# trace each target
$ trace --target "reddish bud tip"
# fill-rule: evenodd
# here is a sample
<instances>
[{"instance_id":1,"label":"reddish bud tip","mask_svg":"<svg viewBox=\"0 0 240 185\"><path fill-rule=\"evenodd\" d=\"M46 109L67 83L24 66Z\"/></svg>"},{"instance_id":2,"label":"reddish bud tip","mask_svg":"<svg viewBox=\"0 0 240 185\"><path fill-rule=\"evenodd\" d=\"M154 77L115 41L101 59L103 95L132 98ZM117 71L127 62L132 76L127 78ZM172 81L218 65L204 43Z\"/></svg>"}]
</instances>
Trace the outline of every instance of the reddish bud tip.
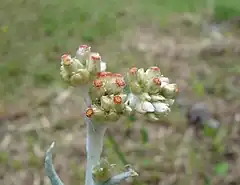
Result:
<instances>
[{"instance_id":1,"label":"reddish bud tip","mask_svg":"<svg viewBox=\"0 0 240 185\"><path fill-rule=\"evenodd\" d=\"M138 68L134 67L133 67L128 71L132 74L135 74L137 72Z\"/></svg>"},{"instance_id":2,"label":"reddish bud tip","mask_svg":"<svg viewBox=\"0 0 240 185\"><path fill-rule=\"evenodd\" d=\"M80 45L79 48L84 49L86 49L90 47L87 45Z\"/></svg>"},{"instance_id":3,"label":"reddish bud tip","mask_svg":"<svg viewBox=\"0 0 240 185\"><path fill-rule=\"evenodd\" d=\"M125 83L123 79L116 79L116 81L115 81L118 86L120 87L124 87L125 85Z\"/></svg>"},{"instance_id":4,"label":"reddish bud tip","mask_svg":"<svg viewBox=\"0 0 240 185\"><path fill-rule=\"evenodd\" d=\"M124 77L122 75L118 73L115 73L111 75L114 77Z\"/></svg>"},{"instance_id":5,"label":"reddish bud tip","mask_svg":"<svg viewBox=\"0 0 240 185\"><path fill-rule=\"evenodd\" d=\"M110 72L98 72L97 75L98 78L107 77L108 76L112 76L112 73Z\"/></svg>"},{"instance_id":6,"label":"reddish bud tip","mask_svg":"<svg viewBox=\"0 0 240 185\"><path fill-rule=\"evenodd\" d=\"M61 57L61 59L65 59L66 58L71 56L68 54L63 54Z\"/></svg>"},{"instance_id":7,"label":"reddish bud tip","mask_svg":"<svg viewBox=\"0 0 240 185\"><path fill-rule=\"evenodd\" d=\"M122 99L121 96L117 95L113 97L115 98L113 99L115 104L121 104L122 103Z\"/></svg>"},{"instance_id":8,"label":"reddish bud tip","mask_svg":"<svg viewBox=\"0 0 240 185\"><path fill-rule=\"evenodd\" d=\"M178 93L180 92L179 88L176 88L175 92Z\"/></svg>"},{"instance_id":9,"label":"reddish bud tip","mask_svg":"<svg viewBox=\"0 0 240 185\"><path fill-rule=\"evenodd\" d=\"M95 79L93 83L95 87L99 88L103 86L103 84L102 80L96 79L96 81Z\"/></svg>"},{"instance_id":10,"label":"reddish bud tip","mask_svg":"<svg viewBox=\"0 0 240 185\"><path fill-rule=\"evenodd\" d=\"M90 118L94 113L93 109L90 107L86 110L85 115Z\"/></svg>"},{"instance_id":11,"label":"reddish bud tip","mask_svg":"<svg viewBox=\"0 0 240 185\"><path fill-rule=\"evenodd\" d=\"M157 85L161 85L161 82L159 78L153 78L153 82Z\"/></svg>"},{"instance_id":12,"label":"reddish bud tip","mask_svg":"<svg viewBox=\"0 0 240 185\"><path fill-rule=\"evenodd\" d=\"M150 68L150 69L154 71L160 71L160 68L155 66Z\"/></svg>"},{"instance_id":13,"label":"reddish bud tip","mask_svg":"<svg viewBox=\"0 0 240 185\"><path fill-rule=\"evenodd\" d=\"M71 58L72 57L68 54L63 54L61 57L62 60L65 65L70 65L72 63Z\"/></svg>"},{"instance_id":14,"label":"reddish bud tip","mask_svg":"<svg viewBox=\"0 0 240 185\"><path fill-rule=\"evenodd\" d=\"M95 61L99 61L101 58L101 56L99 55L93 55L92 54L91 59Z\"/></svg>"}]
</instances>

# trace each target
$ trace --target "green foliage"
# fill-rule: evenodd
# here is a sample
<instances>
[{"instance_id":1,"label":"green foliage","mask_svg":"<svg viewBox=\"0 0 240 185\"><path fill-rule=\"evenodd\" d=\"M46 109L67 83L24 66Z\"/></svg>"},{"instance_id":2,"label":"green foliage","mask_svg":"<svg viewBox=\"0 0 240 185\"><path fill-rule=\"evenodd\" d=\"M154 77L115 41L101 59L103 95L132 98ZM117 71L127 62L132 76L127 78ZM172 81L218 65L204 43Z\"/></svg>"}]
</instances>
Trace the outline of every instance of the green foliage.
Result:
<instances>
[{"instance_id":1,"label":"green foliage","mask_svg":"<svg viewBox=\"0 0 240 185\"><path fill-rule=\"evenodd\" d=\"M148 143L149 139L148 132L146 128L142 127L141 130L142 141L144 145L145 144Z\"/></svg>"},{"instance_id":2,"label":"green foliage","mask_svg":"<svg viewBox=\"0 0 240 185\"><path fill-rule=\"evenodd\" d=\"M217 128L213 128L208 125L209 124L204 124L204 135L210 137L214 138L216 136L218 129Z\"/></svg>"},{"instance_id":3,"label":"green foliage","mask_svg":"<svg viewBox=\"0 0 240 185\"><path fill-rule=\"evenodd\" d=\"M1 151L0 154L0 164L7 164L9 159L9 155L8 152L4 151Z\"/></svg>"},{"instance_id":4,"label":"green foliage","mask_svg":"<svg viewBox=\"0 0 240 185\"><path fill-rule=\"evenodd\" d=\"M198 94L200 96L204 96L205 92L204 84L202 82L195 80L193 83L193 87L194 93L195 91L197 95Z\"/></svg>"},{"instance_id":5,"label":"green foliage","mask_svg":"<svg viewBox=\"0 0 240 185\"><path fill-rule=\"evenodd\" d=\"M226 162L221 162L217 164L216 163L215 170L215 174L220 176L224 176L227 175L229 168L229 164Z\"/></svg>"}]
</instances>

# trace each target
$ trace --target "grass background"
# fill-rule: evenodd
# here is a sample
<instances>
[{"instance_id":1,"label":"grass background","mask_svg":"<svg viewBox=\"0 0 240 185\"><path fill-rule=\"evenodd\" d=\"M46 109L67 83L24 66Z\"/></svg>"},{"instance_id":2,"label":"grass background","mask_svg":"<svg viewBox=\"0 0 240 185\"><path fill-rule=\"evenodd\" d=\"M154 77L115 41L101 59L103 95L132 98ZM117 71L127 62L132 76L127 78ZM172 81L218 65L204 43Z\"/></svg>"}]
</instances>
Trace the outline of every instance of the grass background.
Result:
<instances>
[{"instance_id":1,"label":"grass background","mask_svg":"<svg viewBox=\"0 0 240 185\"><path fill-rule=\"evenodd\" d=\"M44 175L42 160L45 150L52 140L57 140L56 168L66 184L79 184L84 182L85 128L82 119L79 124L79 114L82 102L78 91L63 101L66 87L62 82L59 75L59 57L66 52L74 53L78 45L83 43L90 44L94 51L100 52L108 63L109 70L122 72L133 65L143 67L158 64L164 73L180 84L181 90L179 102L169 116L157 124L152 124L141 121L133 122L125 119L125 127L113 126L110 130L121 147L128 163L133 164L140 174L139 180L127 182L134 184L220 184L239 185L240 148L236 141L239 141L239 80L240 76L239 53L228 51L223 54L215 55L211 52L189 56L189 51L184 50L176 51L184 45L188 48L203 48L198 46L206 38L202 36L201 21L210 18L205 14L208 2L196 0L124 0L120 1L114 0L97 1L74 0L70 1L2 0L0 8L0 106L0 135L1 141L0 163L3 168L0 171L0 183L5 184L50 184ZM185 111L187 106L197 101L207 101L214 113L218 114L226 132L220 142L224 149L220 152L211 150L213 141L208 138L196 138L193 129L186 126ZM239 32L240 0L216 0L212 23L218 23L224 27L222 32L226 32L237 42L227 47L239 48ZM120 170L123 166L116 152L116 147L108 135L106 142L106 147L104 154L108 156L111 162L118 164ZM227 173L221 176L216 175L214 171L215 165L222 161L231 166ZM226 153L234 154L230 161L226 157ZM177 54L166 54L166 50L176 52ZM191 21L190 26L184 23L186 19ZM180 57L182 53L186 53L186 57ZM228 21L237 18L234 22Z\"/></svg>"}]
</instances>

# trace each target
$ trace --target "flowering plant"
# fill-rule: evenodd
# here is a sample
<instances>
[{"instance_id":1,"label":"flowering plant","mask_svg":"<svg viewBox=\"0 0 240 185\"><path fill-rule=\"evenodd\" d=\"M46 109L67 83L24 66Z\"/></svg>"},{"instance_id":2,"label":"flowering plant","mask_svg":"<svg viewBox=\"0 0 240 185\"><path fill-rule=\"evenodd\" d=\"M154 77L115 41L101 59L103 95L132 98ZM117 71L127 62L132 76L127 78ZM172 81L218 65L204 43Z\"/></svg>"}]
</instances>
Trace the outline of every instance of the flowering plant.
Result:
<instances>
[{"instance_id":1,"label":"flowering plant","mask_svg":"<svg viewBox=\"0 0 240 185\"><path fill-rule=\"evenodd\" d=\"M157 121L163 116L170 112L171 107L179 90L175 83L170 83L169 79L161 74L160 68L155 66L147 69L132 67L127 73L126 78L120 74L116 73L108 72L106 63L102 61L100 54L95 52L91 52L91 47L82 44L78 49L75 57L71 57L71 55L67 54L62 55L61 60L60 74L63 80L71 86L76 87L80 87L83 91L87 89L85 100L86 105L84 115L87 127L87 141L86 145L87 155L87 163L85 185L107 185L118 184L124 179L138 175L129 165L126 171L117 175L113 175L111 171L112 165L105 159L100 158L103 146L103 141L105 132L108 127L117 122L124 116L139 114L143 115L147 120ZM45 171L50 180L53 185L63 185L54 168L52 161L52 150L55 144L53 143L46 152L45 161ZM128 85L130 89L130 93L125 93L124 88L126 84L125 80L128 81Z\"/></svg>"}]
</instances>

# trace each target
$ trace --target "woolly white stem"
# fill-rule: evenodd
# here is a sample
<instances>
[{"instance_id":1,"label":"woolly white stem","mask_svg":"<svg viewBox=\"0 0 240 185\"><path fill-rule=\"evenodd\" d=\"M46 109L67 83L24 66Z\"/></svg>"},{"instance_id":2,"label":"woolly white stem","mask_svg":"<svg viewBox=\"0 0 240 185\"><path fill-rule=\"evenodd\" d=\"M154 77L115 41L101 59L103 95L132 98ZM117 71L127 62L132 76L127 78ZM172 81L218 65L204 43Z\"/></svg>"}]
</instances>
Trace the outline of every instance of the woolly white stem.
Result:
<instances>
[{"instance_id":1,"label":"woolly white stem","mask_svg":"<svg viewBox=\"0 0 240 185\"><path fill-rule=\"evenodd\" d=\"M92 168L99 162L100 158L103 148L104 136L106 129L106 127L102 126L103 127L98 126L94 126L94 128L92 123L88 123L87 126L87 139L86 143L87 159L87 167L86 172L85 185L94 185L94 183L92 177Z\"/></svg>"},{"instance_id":2,"label":"woolly white stem","mask_svg":"<svg viewBox=\"0 0 240 185\"><path fill-rule=\"evenodd\" d=\"M85 117L85 121L87 126L86 146L87 158L87 165L85 179L85 185L94 185L94 183L92 177L92 168L99 162L101 154L103 149L104 137L105 132L107 128L104 126L99 126L99 124L94 124L89 118ZM82 89L84 94L84 101L87 107L91 106L91 100L87 92L88 87L86 85L86 87Z\"/></svg>"}]
</instances>

